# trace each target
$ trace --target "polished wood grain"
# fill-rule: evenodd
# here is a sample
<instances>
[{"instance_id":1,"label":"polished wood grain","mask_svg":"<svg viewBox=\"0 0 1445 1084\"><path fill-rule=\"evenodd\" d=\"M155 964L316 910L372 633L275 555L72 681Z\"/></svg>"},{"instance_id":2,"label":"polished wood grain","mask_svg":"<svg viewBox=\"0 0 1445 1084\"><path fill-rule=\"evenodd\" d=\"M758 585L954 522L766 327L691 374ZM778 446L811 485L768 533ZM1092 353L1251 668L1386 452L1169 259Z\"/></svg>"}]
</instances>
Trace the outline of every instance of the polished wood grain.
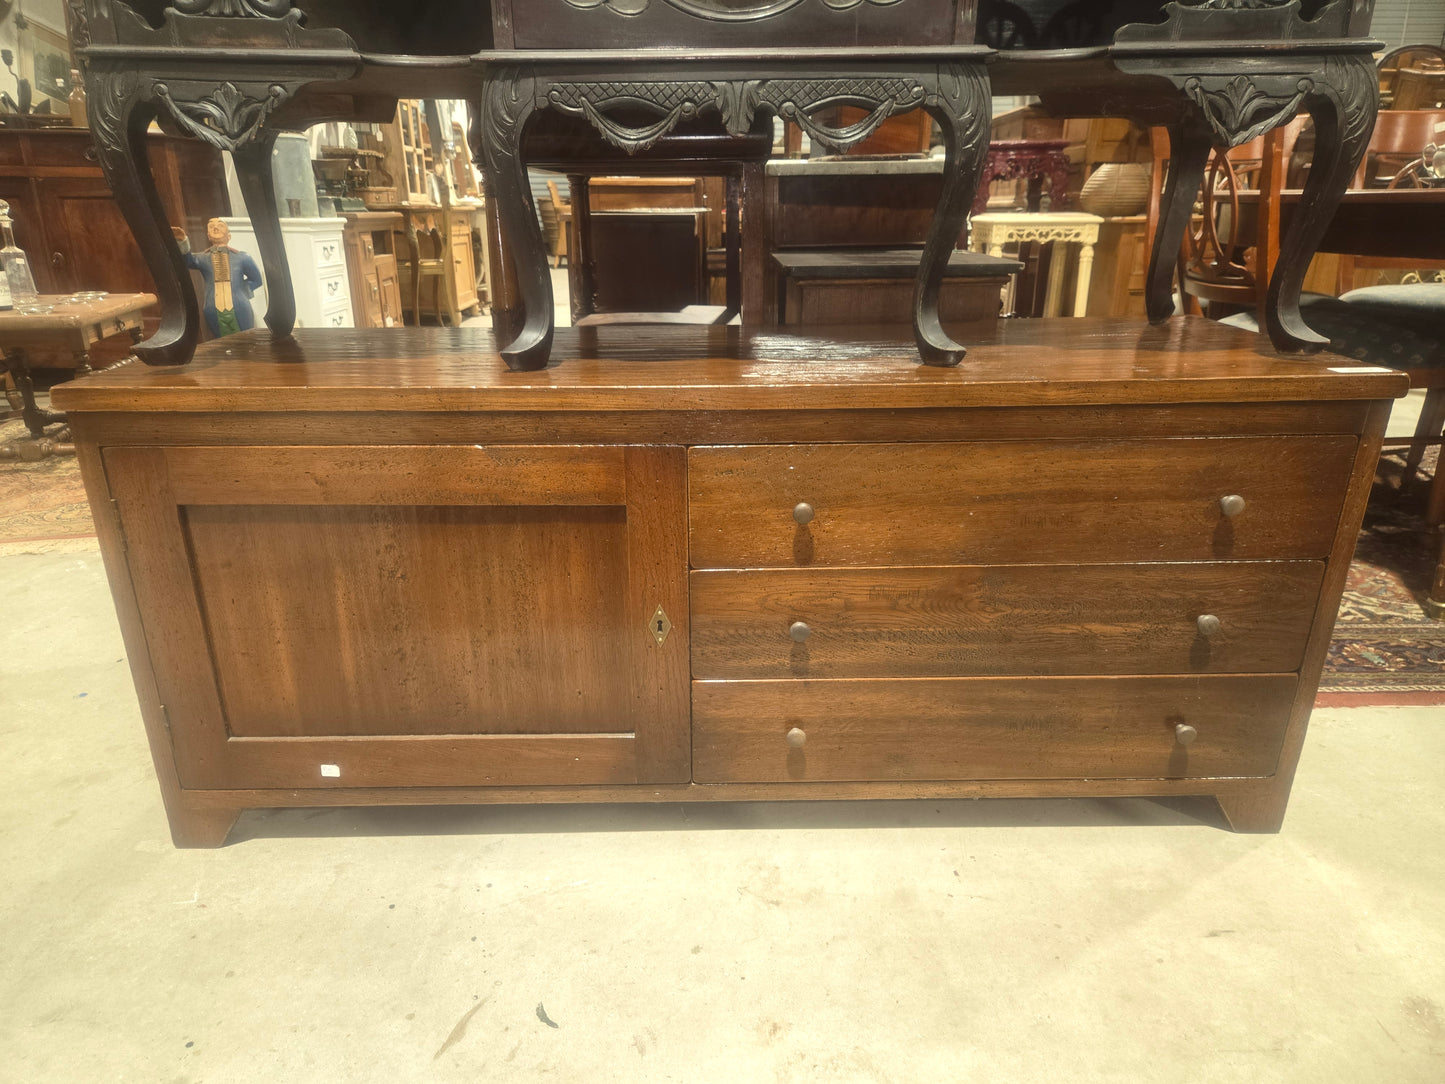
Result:
<instances>
[{"instance_id":1,"label":"polished wood grain","mask_svg":"<svg viewBox=\"0 0 1445 1084\"><path fill-rule=\"evenodd\" d=\"M1274 772L1297 682L1294 675L1140 678L968 678L936 680L701 682L694 683L694 779L699 782L838 781L895 780L1264 776ZM1195 726L1199 738L1186 747L1177 741L1176 726ZM790 747L784 736L793 728L803 729L807 740L801 748Z\"/></svg>"},{"instance_id":2,"label":"polished wood grain","mask_svg":"<svg viewBox=\"0 0 1445 1084\"><path fill-rule=\"evenodd\" d=\"M357 504L620 505L625 503L624 449L620 448L558 447L446 447L402 446L379 448L190 448L166 451L167 469L176 499L183 504L232 504L323 505Z\"/></svg>"},{"instance_id":3,"label":"polished wood grain","mask_svg":"<svg viewBox=\"0 0 1445 1084\"><path fill-rule=\"evenodd\" d=\"M114 448L105 453L160 692L162 722L173 744L177 777L185 787L375 785L404 778L412 785L670 782L687 779L687 665L682 450L592 448L593 466L615 471L613 506L579 507L549 477L570 464L587 475L582 449L537 449L538 470L512 470L507 498L492 505L485 478L470 493L454 479L440 490L436 479L456 462L437 448L434 469L415 472L410 506L397 489L405 475L378 471L371 501L345 449L306 450L306 485L280 502L262 497L265 464L242 453L223 463L207 449ZM229 505L192 484L201 465L213 467L235 486ZM651 635L650 618L659 603L678 615L677 630L662 646ZM513 448L500 461L519 462Z\"/></svg>"},{"instance_id":4,"label":"polished wood grain","mask_svg":"<svg viewBox=\"0 0 1445 1084\"><path fill-rule=\"evenodd\" d=\"M691 579L693 676L700 679L841 678L1099 674L1280 673L1298 669L1312 621L1324 565L1320 562L1064 566L992 566L693 572ZM1197 621L1206 614L1219 618L1220 631L1205 636ZM795 622L808 626L804 640L789 637Z\"/></svg>"},{"instance_id":5,"label":"polished wood grain","mask_svg":"<svg viewBox=\"0 0 1445 1084\"><path fill-rule=\"evenodd\" d=\"M1084 411L1058 407L954 409L776 411L764 409L741 411L378 412L312 413L109 413L72 415L72 429L108 446L165 444L231 446L252 446L261 430L282 447L405 445L435 441L445 444L627 444L714 445L736 443L853 443L869 441L1001 440L1033 437L1042 432L1064 431L1079 439L1142 438L1185 436L1357 434L1365 420L1369 404L1358 400L1297 403L1158 405L1093 406Z\"/></svg>"},{"instance_id":6,"label":"polished wood grain","mask_svg":"<svg viewBox=\"0 0 1445 1084\"><path fill-rule=\"evenodd\" d=\"M737 328L621 327L558 329L550 369L514 374L502 364L490 333L472 329L409 329L404 335L381 330L298 330L293 340L275 341L265 332L248 332L200 348L190 366L152 369L134 363L57 389L55 401L60 409L84 411L508 411L912 409L916 408L1373 399L1404 394L1406 377L1387 369L1368 369L1340 360L1341 373L1316 360L1276 355L1258 336L1199 318L1181 318L1145 329L1120 319L1071 319L1064 329L1047 320L1004 321L953 370L918 365L913 345L894 329L796 330L789 335Z\"/></svg>"},{"instance_id":7,"label":"polished wood grain","mask_svg":"<svg viewBox=\"0 0 1445 1084\"><path fill-rule=\"evenodd\" d=\"M185 509L186 533L230 735L234 738L501 733L577 733L631 731L626 628L627 528L624 508L553 508L191 505Z\"/></svg>"},{"instance_id":8,"label":"polished wood grain","mask_svg":"<svg viewBox=\"0 0 1445 1084\"><path fill-rule=\"evenodd\" d=\"M1357 441L1341 436L1072 443L1067 441L946 444L696 448L689 452L691 559L694 568L809 567L1020 562L1149 561L1324 557L1330 550ZM1245 513L1229 518L1220 507L1228 495L1244 497ZM816 519L802 527L792 517L800 501L814 506Z\"/></svg>"},{"instance_id":9,"label":"polished wood grain","mask_svg":"<svg viewBox=\"0 0 1445 1084\"><path fill-rule=\"evenodd\" d=\"M1286 732L1278 771L1268 780L1218 793L1218 801L1233 830L1244 832L1277 832L1282 828L1289 797L1324 664L1359 535L1359 528L1371 495L1391 406L1389 402L1374 403L1366 420L1346 488L1344 509L1333 542L1311 632L1300 672L1301 678Z\"/></svg>"},{"instance_id":10,"label":"polished wood grain","mask_svg":"<svg viewBox=\"0 0 1445 1084\"><path fill-rule=\"evenodd\" d=\"M211 369L98 377L130 405L73 415L174 837L186 846L221 843L237 810L258 806L520 801L673 801L1029 795L1213 794L1240 830L1278 828L1389 404L1404 378L1278 359L1226 335L1219 358L1128 349L1134 367L1060 399L1017 374L1071 371L1074 322L1002 347L980 385L930 385L957 400L911 405L919 373L861 357L829 361L617 360L648 379L628 388L598 358L594 381L605 409L581 406L587 381L558 384L561 368L511 387L432 356L377 361L377 371L416 383L385 388L354 359L324 362L218 358ZM690 574L689 520L760 500L781 496L782 564L742 563ZM837 501L785 491L803 455L821 481L873 463L857 487L870 511L836 533ZM811 538L882 556L799 567L793 505L812 499ZM478 659L509 677L504 710L477 721ZM1247 483L1244 513L1223 518L1215 487L1221 470ZM740 456L741 472L715 475L710 498L688 457ZM998 677L891 676L934 665L978 666ZM806 400L845 370L857 383L830 408ZM1009 546L972 530L985 505L1015 534ZM923 549L946 547L949 537L996 550L920 561ZM846 720L865 739L831 751L826 728ZM736 700L710 732L706 708L720 688ZM889 540L889 512L930 520ZM590 668L591 714L567 700ZM690 680L716 663L731 676L782 680ZM736 778L702 782L709 756ZM651 633L659 605L672 626L661 644ZM1221 626L1200 644L1204 601ZM772 495L748 476L770 462ZM964 717L980 720L968 741L953 740ZM1285 545L1308 550L1287 561L1265 551ZM1195 323L1182 320L1165 341L1190 338ZM210 399L239 409L174 409ZM751 520L735 535L773 537ZM1177 725L1198 731L1191 746L1178 743Z\"/></svg>"},{"instance_id":11,"label":"polished wood grain","mask_svg":"<svg viewBox=\"0 0 1445 1084\"><path fill-rule=\"evenodd\" d=\"M126 651L126 658L137 694L148 744L174 845L178 847L218 847L225 842L242 806L238 803L215 805L197 801L197 792L183 789L178 775L172 741L128 561L128 548L120 521L118 503L113 499L102 455L98 445L82 442L77 447L77 457L83 476Z\"/></svg>"}]
</instances>

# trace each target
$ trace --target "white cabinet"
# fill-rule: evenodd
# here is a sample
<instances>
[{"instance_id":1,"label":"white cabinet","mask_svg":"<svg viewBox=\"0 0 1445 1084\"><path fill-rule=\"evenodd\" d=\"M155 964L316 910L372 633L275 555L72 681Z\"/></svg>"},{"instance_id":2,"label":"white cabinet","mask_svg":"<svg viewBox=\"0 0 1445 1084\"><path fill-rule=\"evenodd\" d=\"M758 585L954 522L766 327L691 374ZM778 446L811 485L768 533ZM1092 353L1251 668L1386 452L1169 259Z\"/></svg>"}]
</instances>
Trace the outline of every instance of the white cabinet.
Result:
<instances>
[{"instance_id":1,"label":"white cabinet","mask_svg":"<svg viewBox=\"0 0 1445 1084\"><path fill-rule=\"evenodd\" d=\"M281 225L296 296L297 327L321 327L350 328L355 327L343 236L345 220L340 218L282 218ZM226 219L232 231L232 246L251 254L265 273L254 231L248 218ZM258 322L262 324L268 303L264 287L253 300Z\"/></svg>"}]
</instances>

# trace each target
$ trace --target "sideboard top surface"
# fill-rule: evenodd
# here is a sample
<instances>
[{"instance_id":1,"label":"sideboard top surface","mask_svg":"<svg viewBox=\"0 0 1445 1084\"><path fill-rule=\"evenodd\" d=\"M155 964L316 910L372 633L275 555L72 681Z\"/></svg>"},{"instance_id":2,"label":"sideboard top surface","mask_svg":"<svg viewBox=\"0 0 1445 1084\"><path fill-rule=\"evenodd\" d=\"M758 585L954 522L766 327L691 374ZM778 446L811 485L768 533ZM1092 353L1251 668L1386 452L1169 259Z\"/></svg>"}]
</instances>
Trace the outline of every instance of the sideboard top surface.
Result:
<instances>
[{"instance_id":1,"label":"sideboard top surface","mask_svg":"<svg viewBox=\"0 0 1445 1084\"><path fill-rule=\"evenodd\" d=\"M261 329L204 344L187 367L148 368L135 361L54 389L56 406L71 412L549 411L895 409L1385 399L1405 395L1409 379L1402 373L1327 354L1304 358L1279 355L1260 337L1194 316L1151 327L1125 319L1005 320L954 369L922 367L903 328L800 331L790 334L734 328L615 326L558 330L549 368L538 372L510 372L499 357L492 334L482 329L304 330L280 342Z\"/></svg>"}]
</instances>

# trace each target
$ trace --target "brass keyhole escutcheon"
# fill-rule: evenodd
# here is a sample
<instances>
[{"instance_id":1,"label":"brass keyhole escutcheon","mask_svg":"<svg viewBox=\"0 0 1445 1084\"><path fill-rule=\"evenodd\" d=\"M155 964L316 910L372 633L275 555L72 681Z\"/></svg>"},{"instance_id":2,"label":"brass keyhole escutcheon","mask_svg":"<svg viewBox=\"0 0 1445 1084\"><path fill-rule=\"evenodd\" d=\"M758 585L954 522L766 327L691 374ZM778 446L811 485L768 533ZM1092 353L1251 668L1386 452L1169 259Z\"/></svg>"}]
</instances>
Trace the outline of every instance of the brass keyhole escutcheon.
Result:
<instances>
[{"instance_id":1,"label":"brass keyhole escutcheon","mask_svg":"<svg viewBox=\"0 0 1445 1084\"><path fill-rule=\"evenodd\" d=\"M658 644L662 645L669 635L673 625L660 604L651 619L649 626L651 633Z\"/></svg>"}]
</instances>

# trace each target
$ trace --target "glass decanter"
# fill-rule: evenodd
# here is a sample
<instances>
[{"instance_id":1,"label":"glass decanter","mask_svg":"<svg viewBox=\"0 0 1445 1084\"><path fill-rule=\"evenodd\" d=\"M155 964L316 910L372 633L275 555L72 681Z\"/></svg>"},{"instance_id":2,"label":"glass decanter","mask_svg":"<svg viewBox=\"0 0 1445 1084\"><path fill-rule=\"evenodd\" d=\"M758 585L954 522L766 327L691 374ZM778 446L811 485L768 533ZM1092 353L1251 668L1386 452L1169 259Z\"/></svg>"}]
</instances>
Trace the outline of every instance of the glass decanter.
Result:
<instances>
[{"instance_id":1,"label":"glass decanter","mask_svg":"<svg viewBox=\"0 0 1445 1084\"><path fill-rule=\"evenodd\" d=\"M8 202L0 199L0 228L3 232L4 247L0 249L0 263L3 267L13 300L17 304L35 303L39 296L29 262L23 250L16 244L13 234L13 225Z\"/></svg>"}]
</instances>

